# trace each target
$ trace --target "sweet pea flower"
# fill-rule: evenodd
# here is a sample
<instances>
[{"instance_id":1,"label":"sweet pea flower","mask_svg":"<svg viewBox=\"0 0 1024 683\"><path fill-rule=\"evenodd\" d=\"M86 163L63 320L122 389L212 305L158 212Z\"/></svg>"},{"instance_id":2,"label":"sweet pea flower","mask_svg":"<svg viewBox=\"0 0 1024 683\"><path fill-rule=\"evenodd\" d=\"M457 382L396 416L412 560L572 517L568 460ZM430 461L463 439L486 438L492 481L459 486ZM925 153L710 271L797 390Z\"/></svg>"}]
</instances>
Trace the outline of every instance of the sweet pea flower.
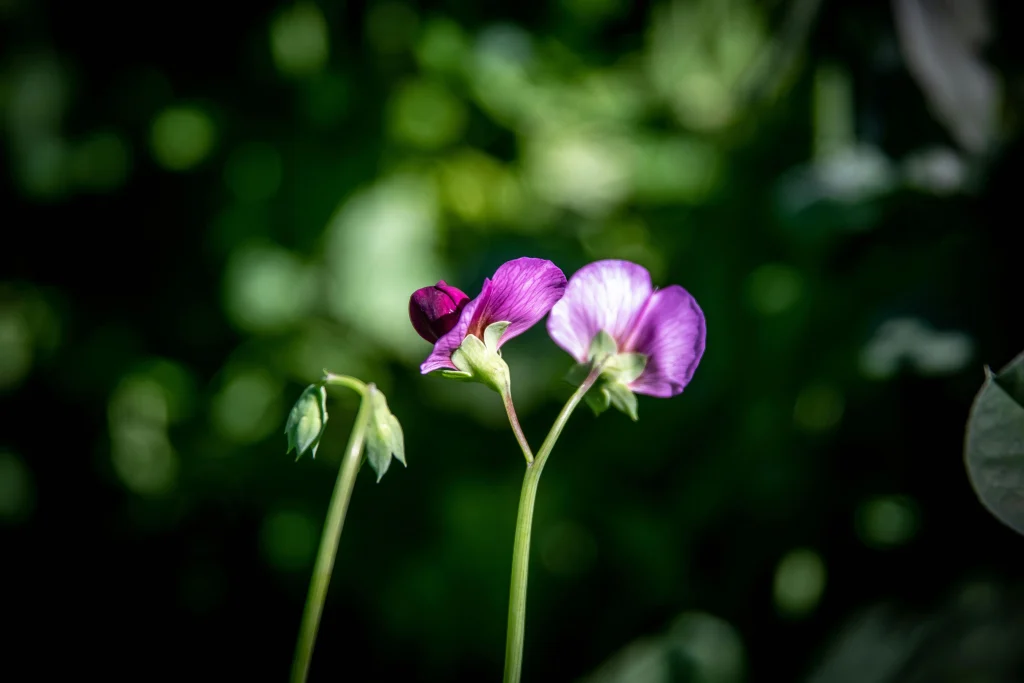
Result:
<instances>
[{"instance_id":1,"label":"sweet pea flower","mask_svg":"<svg viewBox=\"0 0 1024 683\"><path fill-rule=\"evenodd\" d=\"M412 324L417 333L427 341L433 343L452 329L458 321L461 311L470 299L465 293L441 280L436 285L419 289L411 296L409 304L409 313Z\"/></svg>"},{"instance_id":2,"label":"sweet pea flower","mask_svg":"<svg viewBox=\"0 0 1024 683\"><path fill-rule=\"evenodd\" d=\"M492 279L485 279L481 293L462 307L456 323L436 340L433 350L420 367L423 375L438 370L445 376L461 379L480 381L502 393L508 392L507 367L497 351L505 342L521 334L541 320L562 296L566 286L566 278L560 269L548 260L524 257L507 262L498 268Z\"/></svg>"},{"instance_id":3,"label":"sweet pea flower","mask_svg":"<svg viewBox=\"0 0 1024 683\"><path fill-rule=\"evenodd\" d=\"M649 272L640 265L621 260L603 260L583 266L569 281L563 298L553 306L547 324L550 337L589 371L596 364L601 365L596 395L586 397L597 413L611 404L636 419L636 393L665 398L680 394L691 379L705 349L705 318L695 299L679 285L653 289Z\"/></svg>"}]
</instances>

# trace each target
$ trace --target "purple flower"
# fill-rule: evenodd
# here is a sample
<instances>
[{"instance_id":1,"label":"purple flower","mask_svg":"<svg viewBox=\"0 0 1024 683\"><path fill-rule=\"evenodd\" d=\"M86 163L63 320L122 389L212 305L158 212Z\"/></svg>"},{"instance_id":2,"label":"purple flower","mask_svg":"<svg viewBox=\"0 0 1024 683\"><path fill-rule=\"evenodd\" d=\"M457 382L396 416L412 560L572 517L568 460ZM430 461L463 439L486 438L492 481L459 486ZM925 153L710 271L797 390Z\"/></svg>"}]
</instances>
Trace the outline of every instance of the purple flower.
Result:
<instances>
[{"instance_id":1,"label":"purple flower","mask_svg":"<svg viewBox=\"0 0 1024 683\"><path fill-rule=\"evenodd\" d=\"M592 343L601 331L607 333L615 343L618 354L641 354L647 359L642 372L626 386L633 392L658 397L670 397L681 393L692 377L705 349L705 321L702 311L692 296L677 284L656 291L652 286L650 275L646 269L629 261L605 260L588 264L573 275L566 288L564 297L553 306L547 325L551 338L580 363L588 363Z\"/></svg>"},{"instance_id":2,"label":"purple flower","mask_svg":"<svg viewBox=\"0 0 1024 683\"><path fill-rule=\"evenodd\" d=\"M452 329L458 321L460 313L469 300L468 295L441 280L434 286L421 288L411 295L409 305L409 315L413 326L419 335L432 344Z\"/></svg>"},{"instance_id":3,"label":"purple flower","mask_svg":"<svg viewBox=\"0 0 1024 683\"><path fill-rule=\"evenodd\" d=\"M421 372L425 374L437 370L458 370L452 359L452 355L469 335L484 341L484 331L495 322L509 323L496 342L494 351L507 341L521 334L542 319L562 296L566 286L566 279L561 270L550 261L526 257L507 262L498 268L492 279L485 279L480 295L466 304L462 309L457 322L450 330L438 338L432 352L421 365Z\"/></svg>"}]
</instances>

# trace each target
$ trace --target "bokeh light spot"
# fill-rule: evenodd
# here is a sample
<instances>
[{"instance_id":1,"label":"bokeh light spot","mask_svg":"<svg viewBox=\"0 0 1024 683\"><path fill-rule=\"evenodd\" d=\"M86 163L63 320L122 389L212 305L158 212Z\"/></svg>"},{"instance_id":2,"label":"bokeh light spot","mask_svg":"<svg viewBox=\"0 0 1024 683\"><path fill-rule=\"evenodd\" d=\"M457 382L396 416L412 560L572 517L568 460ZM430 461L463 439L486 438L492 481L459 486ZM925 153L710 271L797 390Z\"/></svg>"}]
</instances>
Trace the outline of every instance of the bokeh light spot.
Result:
<instances>
[{"instance_id":1,"label":"bokeh light spot","mask_svg":"<svg viewBox=\"0 0 1024 683\"><path fill-rule=\"evenodd\" d=\"M109 401L108 411L111 422L118 425L128 422L135 422L159 428L165 428L169 422L169 409L167 395L163 387L154 379L140 375L124 378Z\"/></svg>"},{"instance_id":2,"label":"bokeh light spot","mask_svg":"<svg viewBox=\"0 0 1024 683\"><path fill-rule=\"evenodd\" d=\"M477 150L461 150L439 165L439 179L442 196L446 206L461 219L471 224L479 224L499 220L514 220L522 206L523 198L523 189L517 176L495 159Z\"/></svg>"},{"instance_id":3,"label":"bokeh light spot","mask_svg":"<svg viewBox=\"0 0 1024 683\"><path fill-rule=\"evenodd\" d=\"M211 418L218 432L227 439L240 444L253 443L283 429L283 407L281 403L282 382L264 370L244 370L230 373L223 387L214 397L211 406Z\"/></svg>"},{"instance_id":4,"label":"bokeh light spot","mask_svg":"<svg viewBox=\"0 0 1024 683\"><path fill-rule=\"evenodd\" d=\"M410 293L423 286L438 281L445 270L436 255L438 208L437 185L416 174L403 174L384 179L347 200L330 221L326 254L331 275L330 302L332 313L360 331L367 343L373 343L411 361L420 362L424 356L422 341L409 326L407 306Z\"/></svg>"},{"instance_id":5,"label":"bokeh light spot","mask_svg":"<svg viewBox=\"0 0 1024 683\"><path fill-rule=\"evenodd\" d=\"M127 179L130 163L130 151L125 138L116 132L102 131L87 137L71 149L68 162L70 180L79 187L90 191L105 192L119 188Z\"/></svg>"},{"instance_id":6,"label":"bokeh light spot","mask_svg":"<svg viewBox=\"0 0 1024 683\"><path fill-rule=\"evenodd\" d=\"M68 146L64 139L55 135L41 135L24 144L23 155L20 160L19 179L26 194L41 199L51 199L63 195L67 188L67 176Z\"/></svg>"},{"instance_id":7,"label":"bokeh light spot","mask_svg":"<svg viewBox=\"0 0 1024 683\"><path fill-rule=\"evenodd\" d=\"M164 110L154 120L151 130L150 142L155 161L166 169L174 171L185 171L197 166L209 155L215 143L216 133L213 122L207 113L197 107L189 106L176 106Z\"/></svg>"},{"instance_id":8,"label":"bokeh light spot","mask_svg":"<svg viewBox=\"0 0 1024 683\"><path fill-rule=\"evenodd\" d=\"M316 5L310 2L299 2L294 5L281 11L271 22L270 31L270 44L273 60L279 72L286 76L301 77L317 73L326 65L329 52L329 38L327 24L322 12Z\"/></svg>"},{"instance_id":9,"label":"bokeh light spot","mask_svg":"<svg viewBox=\"0 0 1024 683\"><path fill-rule=\"evenodd\" d=\"M917 508L910 499L900 496L881 496L864 501L857 509L855 520L855 527L859 537L866 545L883 548L902 545L912 539L918 528L918 515Z\"/></svg>"},{"instance_id":10,"label":"bokeh light spot","mask_svg":"<svg viewBox=\"0 0 1024 683\"><path fill-rule=\"evenodd\" d=\"M755 311L766 316L776 315L785 312L798 302L803 292L803 281L799 271L784 264L772 263L763 265L752 272L747 281L748 300Z\"/></svg>"},{"instance_id":11,"label":"bokeh light spot","mask_svg":"<svg viewBox=\"0 0 1024 683\"><path fill-rule=\"evenodd\" d=\"M164 431L144 424L127 423L118 425L112 431L111 458L114 469L121 480L131 491L144 496L159 496L169 493L175 486L179 467L178 458Z\"/></svg>"},{"instance_id":12,"label":"bokeh light spot","mask_svg":"<svg viewBox=\"0 0 1024 683\"><path fill-rule=\"evenodd\" d=\"M286 249L267 243L246 245L233 252L226 267L224 283L224 306L232 322L240 329L255 332L271 332L286 328L306 315L315 300L317 278L314 271Z\"/></svg>"},{"instance_id":13,"label":"bokeh light spot","mask_svg":"<svg viewBox=\"0 0 1024 683\"><path fill-rule=\"evenodd\" d=\"M745 662L745 653L742 640L736 628L728 622L711 614L700 612L686 612L679 616L673 624L668 635L669 641L682 652L693 668L693 680L703 683L739 683L744 680Z\"/></svg>"},{"instance_id":14,"label":"bokeh light spot","mask_svg":"<svg viewBox=\"0 0 1024 683\"><path fill-rule=\"evenodd\" d=\"M111 444L111 461L115 472L129 490L143 496L159 496L170 492L175 487L179 466L178 457L168 438L167 429L171 416L169 392L156 378L140 372L124 377L111 396L108 405L108 416Z\"/></svg>"},{"instance_id":15,"label":"bokeh light spot","mask_svg":"<svg viewBox=\"0 0 1024 683\"><path fill-rule=\"evenodd\" d=\"M32 367L34 354L32 332L19 306L10 304L0 304L0 392L15 388L27 377Z\"/></svg>"},{"instance_id":16,"label":"bokeh light spot","mask_svg":"<svg viewBox=\"0 0 1024 683\"><path fill-rule=\"evenodd\" d=\"M427 80L412 80L399 87L390 103L389 130L391 137L397 141L419 148L428 150L437 149L455 141L460 137L465 126L467 117L464 104L441 83Z\"/></svg>"},{"instance_id":17,"label":"bokeh light spot","mask_svg":"<svg viewBox=\"0 0 1024 683\"><path fill-rule=\"evenodd\" d=\"M808 549L796 549L785 555L777 566L774 579L774 601L779 612L784 616L796 618L807 616L816 608L824 592L826 580L826 570L825 563L815 551Z\"/></svg>"},{"instance_id":18,"label":"bokeh light spot","mask_svg":"<svg viewBox=\"0 0 1024 683\"><path fill-rule=\"evenodd\" d=\"M631 178L629 171L630 151L628 147L607 136L583 136L566 131L564 133L536 136L527 150L525 169L532 188L542 198L555 205L576 210L588 216L604 215L624 200L630 191Z\"/></svg>"},{"instance_id":19,"label":"bokeh light spot","mask_svg":"<svg viewBox=\"0 0 1024 683\"><path fill-rule=\"evenodd\" d=\"M822 384L814 384L804 388L798 395L795 402L793 415L795 425L808 432L824 432L836 426L841 419L844 409L844 399L841 393L834 387Z\"/></svg>"},{"instance_id":20,"label":"bokeh light spot","mask_svg":"<svg viewBox=\"0 0 1024 683\"><path fill-rule=\"evenodd\" d=\"M431 19L425 25L415 49L415 55L422 69L446 73L456 72L466 64L469 46L465 34L456 22L446 19Z\"/></svg>"}]
</instances>

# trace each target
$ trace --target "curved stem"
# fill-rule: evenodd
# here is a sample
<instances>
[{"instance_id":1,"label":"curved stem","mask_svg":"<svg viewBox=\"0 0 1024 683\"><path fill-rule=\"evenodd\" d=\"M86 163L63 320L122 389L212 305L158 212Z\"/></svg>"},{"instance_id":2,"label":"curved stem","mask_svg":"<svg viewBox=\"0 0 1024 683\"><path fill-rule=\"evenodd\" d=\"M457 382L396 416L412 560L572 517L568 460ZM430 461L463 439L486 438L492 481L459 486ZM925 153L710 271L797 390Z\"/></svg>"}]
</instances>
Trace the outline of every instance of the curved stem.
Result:
<instances>
[{"instance_id":1,"label":"curved stem","mask_svg":"<svg viewBox=\"0 0 1024 683\"><path fill-rule=\"evenodd\" d=\"M505 387L501 394L502 398L509 421L516 438L529 466L534 462L534 457L518 419L511 396L510 387Z\"/></svg>"},{"instance_id":2,"label":"curved stem","mask_svg":"<svg viewBox=\"0 0 1024 683\"><path fill-rule=\"evenodd\" d=\"M532 521L539 480L546 461L573 411L600 375L601 366L596 364L584 381L569 399L560 412L533 462L528 464L522 488L516 524L510 593L504 676L503 683L518 683L521 677L525 627L526 602Z\"/></svg>"},{"instance_id":3,"label":"curved stem","mask_svg":"<svg viewBox=\"0 0 1024 683\"><path fill-rule=\"evenodd\" d=\"M291 683L304 683L307 677L326 595L349 502L359 468L369 418L370 402L365 384L353 378L325 372L323 380L326 384L333 384L348 387L361 395L361 402L346 449L332 496L311 580L298 637L291 675Z\"/></svg>"}]
</instances>

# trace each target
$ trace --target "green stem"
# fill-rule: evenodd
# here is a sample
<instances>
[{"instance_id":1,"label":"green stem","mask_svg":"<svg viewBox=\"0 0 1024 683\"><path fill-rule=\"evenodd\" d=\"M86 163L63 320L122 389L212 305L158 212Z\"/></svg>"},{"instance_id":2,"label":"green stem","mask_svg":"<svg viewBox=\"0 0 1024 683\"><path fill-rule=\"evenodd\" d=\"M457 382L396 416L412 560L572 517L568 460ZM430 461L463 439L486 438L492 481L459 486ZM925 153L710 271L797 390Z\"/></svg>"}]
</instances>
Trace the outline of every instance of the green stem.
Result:
<instances>
[{"instance_id":1,"label":"green stem","mask_svg":"<svg viewBox=\"0 0 1024 683\"><path fill-rule=\"evenodd\" d=\"M516 525L510 593L504 676L503 683L519 683L521 677L525 629L526 602L532 522L538 485L543 468L564 427L574 410L598 377L602 368L597 364L563 407L532 463L528 463L521 493Z\"/></svg>"},{"instance_id":2,"label":"green stem","mask_svg":"<svg viewBox=\"0 0 1024 683\"><path fill-rule=\"evenodd\" d=\"M326 595L348 506L361 460L369 417L370 403L366 385L351 377L325 373L323 383L344 386L360 394L361 402L346 449L332 496L310 584L297 642L291 677L292 683L304 683L307 677Z\"/></svg>"},{"instance_id":3,"label":"green stem","mask_svg":"<svg viewBox=\"0 0 1024 683\"><path fill-rule=\"evenodd\" d=\"M502 398L510 424L529 467L534 461L534 457L518 419L511 396L510 389L507 385L501 393Z\"/></svg>"}]
</instances>

